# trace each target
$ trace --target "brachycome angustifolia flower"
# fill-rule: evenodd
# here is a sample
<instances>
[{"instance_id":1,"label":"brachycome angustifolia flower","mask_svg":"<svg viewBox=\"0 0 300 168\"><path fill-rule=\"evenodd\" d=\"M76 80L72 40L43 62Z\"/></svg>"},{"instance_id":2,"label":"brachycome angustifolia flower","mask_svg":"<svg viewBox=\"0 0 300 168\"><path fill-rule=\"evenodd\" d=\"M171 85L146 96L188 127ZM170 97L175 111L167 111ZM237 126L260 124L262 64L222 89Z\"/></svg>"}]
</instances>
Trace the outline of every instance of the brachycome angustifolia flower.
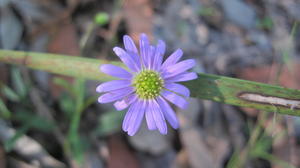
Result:
<instances>
[{"instance_id":1,"label":"brachycome angustifolia flower","mask_svg":"<svg viewBox=\"0 0 300 168\"><path fill-rule=\"evenodd\" d=\"M165 120L167 120L174 129L178 128L179 124L176 116L174 110L170 107L169 102L174 104L182 109L186 108L188 104L186 100L190 94L189 90L183 85L176 83L177 82L192 80L197 78L197 74L193 72L188 72L195 64L195 60L191 59L178 62L184 53L179 49L172 53L163 63L163 58L166 47L164 41L160 40L156 46L151 45L146 35L141 33L138 50L132 39L126 35L123 37L125 48L125 50L119 47L113 49L116 54L128 68L129 71L117 66L108 64L103 65L99 68L102 72L121 79L102 83L96 88L97 92L104 94L99 97L98 102L101 103L106 103L115 102L114 105L117 110L122 110L128 108L128 110L123 121L122 129L132 137L137 132L144 117L145 116L148 127L151 130L157 130L162 134L167 134L167 125Z\"/></svg>"}]
</instances>

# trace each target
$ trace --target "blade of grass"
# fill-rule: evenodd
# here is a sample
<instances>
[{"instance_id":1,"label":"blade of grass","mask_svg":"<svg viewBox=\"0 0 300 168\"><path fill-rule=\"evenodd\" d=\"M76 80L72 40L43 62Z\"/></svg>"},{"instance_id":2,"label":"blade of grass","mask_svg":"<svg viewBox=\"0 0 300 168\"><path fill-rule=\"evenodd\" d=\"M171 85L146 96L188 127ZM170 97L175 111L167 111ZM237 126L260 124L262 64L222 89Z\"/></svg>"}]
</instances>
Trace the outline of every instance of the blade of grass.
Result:
<instances>
[{"instance_id":1,"label":"blade of grass","mask_svg":"<svg viewBox=\"0 0 300 168\"><path fill-rule=\"evenodd\" d=\"M54 83L59 86L66 90L67 92L73 96L74 96L74 93L71 87L70 86L70 82L60 77L54 77L53 80Z\"/></svg>"},{"instance_id":2,"label":"blade of grass","mask_svg":"<svg viewBox=\"0 0 300 168\"><path fill-rule=\"evenodd\" d=\"M70 148L72 151L74 156L79 163L82 163L83 159L83 154L82 143L80 139L80 135L78 133L79 124L80 124L81 115L84 109L83 108L84 104L85 92L85 81L82 79L77 78L75 81L73 90L76 96L75 99L75 110L71 118L71 121L68 134Z\"/></svg>"},{"instance_id":3,"label":"blade of grass","mask_svg":"<svg viewBox=\"0 0 300 168\"><path fill-rule=\"evenodd\" d=\"M3 95L5 95L10 101L19 102L20 100L20 96L13 90L9 87L5 85L3 85L2 90L1 88Z\"/></svg>"},{"instance_id":4,"label":"blade of grass","mask_svg":"<svg viewBox=\"0 0 300 168\"><path fill-rule=\"evenodd\" d=\"M289 46L288 48L282 51L282 60L284 64L286 64L289 71L292 72L292 68L289 63L290 63L292 59L291 58L290 54L292 47L293 46ZM290 33L290 38L289 36L291 43L292 45L292 41L293 42L296 35L297 30L299 22L298 24L298 22L294 22L294 25L293 23L292 29ZM280 75L279 73L278 75Z\"/></svg>"},{"instance_id":5,"label":"blade of grass","mask_svg":"<svg viewBox=\"0 0 300 168\"><path fill-rule=\"evenodd\" d=\"M10 112L5 104L1 98L0 99L0 113L1 117L6 118L4 119L9 119L11 116L11 112Z\"/></svg>"},{"instance_id":6,"label":"blade of grass","mask_svg":"<svg viewBox=\"0 0 300 168\"><path fill-rule=\"evenodd\" d=\"M15 67L13 69L12 67L11 76L12 74L13 83L15 87L17 93L20 97L24 98L26 96L27 92L26 84L24 82L22 78L20 70Z\"/></svg>"}]
</instances>

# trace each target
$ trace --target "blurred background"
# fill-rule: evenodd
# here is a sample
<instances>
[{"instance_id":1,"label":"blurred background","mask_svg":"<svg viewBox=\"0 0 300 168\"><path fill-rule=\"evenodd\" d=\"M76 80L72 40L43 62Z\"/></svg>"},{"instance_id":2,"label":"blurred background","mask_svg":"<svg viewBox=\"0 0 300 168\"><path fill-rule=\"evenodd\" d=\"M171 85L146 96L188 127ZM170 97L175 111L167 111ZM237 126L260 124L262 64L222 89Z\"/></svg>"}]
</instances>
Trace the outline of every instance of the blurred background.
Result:
<instances>
[{"instance_id":1,"label":"blurred background","mask_svg":"<svg viewBox=\"0 0 300 168\"><path fill-rule=\"evenodd\" d=\"M190 107L185 111L176 109L181 127L177 130L169 129L167 136L161 135L156 131L149 131L144 124L133 138L125 134L120 127L125 111L117 112L111 104L105 105L98 104L95 89L99 82L71 78L28 69L24 67L0 64L0 167L17 168L140 168L279 168L293 168L300 167L300 118L244 108L240 108L208 101L190 98ZM111 60L117 60L111 49L115 46L122 46L122 35L127 34L138 40L139 34L143 32L150 36L152 42L156 43L159 38L165 40L167 45L167 56L180 47L184 52L184 58L193 58L198 61L194 71L222 75L300 89L300 65L299 61L300 43L300 31L298 25L300 18L300 1L296 0L0 0L0 45L2 49L45 52Z\"/></svg>"}]
</instances>

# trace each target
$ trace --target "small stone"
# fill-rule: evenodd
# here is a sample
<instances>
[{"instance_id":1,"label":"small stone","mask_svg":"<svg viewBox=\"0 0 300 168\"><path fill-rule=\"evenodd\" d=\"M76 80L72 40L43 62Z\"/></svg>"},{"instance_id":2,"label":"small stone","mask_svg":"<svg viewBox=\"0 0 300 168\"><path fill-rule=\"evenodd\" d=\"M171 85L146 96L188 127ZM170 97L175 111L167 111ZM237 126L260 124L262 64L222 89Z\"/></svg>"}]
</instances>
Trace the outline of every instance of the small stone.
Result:
<instances>
[{"instance_id":1,"label":"small stone","mask_svg":"<svg viewBox=\"0 0 300 168\"><path fill-rule=\"evenodd\" d=\"M236 24L245 28L250 28L255 27L256 23L256 14L253 8L252 8L244 2L241 0L228 0L224 1L221 1L221 4L224 10L224 12L228 19Z\"/></svg>"}]
</instances>

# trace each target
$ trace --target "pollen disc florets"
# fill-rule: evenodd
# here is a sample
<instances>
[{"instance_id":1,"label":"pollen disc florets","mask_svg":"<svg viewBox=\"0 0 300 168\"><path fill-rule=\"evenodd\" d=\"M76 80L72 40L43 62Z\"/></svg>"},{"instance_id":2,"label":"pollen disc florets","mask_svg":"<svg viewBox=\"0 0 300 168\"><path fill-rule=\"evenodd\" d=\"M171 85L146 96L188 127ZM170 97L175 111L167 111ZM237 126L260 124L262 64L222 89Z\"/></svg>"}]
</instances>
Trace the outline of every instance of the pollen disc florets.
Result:
<instances>
[{"instance_id":1,"label":"pollen disc florets","mask_svg":"<svg viewBox=\"0 0 300 168\"><path fill-rule=\"evenodd\" d=\"M163 85L163 81L159 74L156 72L152 70L144 70L135 76L133 83L136 89L136 94L140 97L138 98L147 99L152 99L158 96L159 96L161 89L162 91Z\"/></svg>"}]
</instances>

